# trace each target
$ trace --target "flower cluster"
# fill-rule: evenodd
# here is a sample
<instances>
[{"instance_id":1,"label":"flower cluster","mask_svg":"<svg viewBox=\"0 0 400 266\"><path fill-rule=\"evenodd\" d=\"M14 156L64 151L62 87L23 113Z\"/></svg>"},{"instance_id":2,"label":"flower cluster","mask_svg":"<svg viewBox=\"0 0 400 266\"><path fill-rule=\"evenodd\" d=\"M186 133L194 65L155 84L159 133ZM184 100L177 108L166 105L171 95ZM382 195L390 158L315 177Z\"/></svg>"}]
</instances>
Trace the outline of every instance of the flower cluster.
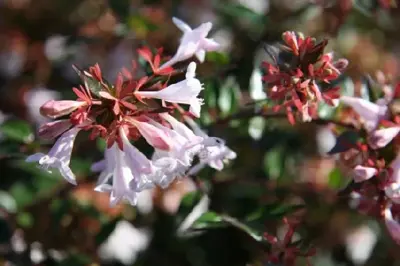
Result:
<instances>
[{"instance_id":1,"label":"flower cluster","mask_svg":"<svg viewBox=\"0 0 400 266\"><path fill-rule=\"evenodd\" d=\"M173 84L169 84L169 77L179 73L171 67L175 62L187 60L195 54L202 63L206 51L218 49L218 44L206 37L212 26L212 23L205 23L193 30L183 22L174 17L173 21L184 33L176 55L162 65L163 58L159 49L154 55L148 47L138 49L138 54L150 65L152 74L136 78L137 63L133 64L133 74L125 69L119 74L114 85L105 80L98 65L91 67L86 71L75 68L85 85L72 89L77 96L76 100L49 101L39 109L43 116L59 120L42 125L39 131L39 136L49 139L58 138L54 145L47 154L37 153L26 158L27 162L38 162L40 167L49 171L56 168L69 183L77 184L75 176L69 166L75 138L80 131L90 131L90 139L103 138L107 144L104 159L92 165L92 171L101 173L95 191L111 193L110 204L114 205L124 199L135 205L138 192L158 186L165 188L177 177L196 172L207 165L221 171L224 160L236 158L236 154L226 147L223 140L209 136L201 130L190 116L199 117L202 103L199 95L203 88L202 84L196 77L196 62L191 62L187 68L185 79ZM149 159L131 143L142 137L154 148L153 157ZM185 124L173 116L176 110L187 123ZM199 156L199 163L191 168L195 156ZM189 106L189 112L185 111L180 105Z\"/></svg>"},{"instance_id":2,"label":"flower cluster","mask_svg":"<svg viewBox=\"0 0 400 266\"><path fill-rule=\"evenodd\" d=\"M289 54L290 59L283 60L283 53L274 58L274 63L263 62L266 73L262 80L266 83L266 88L267 96L276 103L273 109L278 112L281 108L286 109L287 115L290 123L295 124L295 119L294 112L296 109L301 116L303 121L310 121L316 114L316 110L318 102L323 101L330 105L335 106L337 103L336 99L339 98L338 87L333 87L329 86L330 82L338 78L342 71L347 67L348 63L344 58L334 62L332 53L323 53L328 41L324 40L318 43L313 38L309 37L304 38L301 34L287 31L283 35L283 39L286 44L282 47L285 52Z\"/></svg>"},{"instance_id":3,"label":"flower cluster","mask_svg":"<svg viewBox=\"0 0 400 266\"><path fill-rule=\"evenodd\" d=\"M374 103L364 99L355 97L343 96L339 99L343 104L351 107L355 114L356 122L355 127L361 127L359 139L354 143L350 143L342 155L342 159L345 164L352 168L353 180L358 185L352 194L361 202L360 208L365 212L385 219L388 230L396 241L400 244L400 224L396 221L400 216L399 208L400 206L400 160L399 145L400 121L399 117L392 114L391 107L394 99L398 98L400 90L400 84L390 90L386 90L385 97L379 99Z\"/></svg>"}]
</instances>

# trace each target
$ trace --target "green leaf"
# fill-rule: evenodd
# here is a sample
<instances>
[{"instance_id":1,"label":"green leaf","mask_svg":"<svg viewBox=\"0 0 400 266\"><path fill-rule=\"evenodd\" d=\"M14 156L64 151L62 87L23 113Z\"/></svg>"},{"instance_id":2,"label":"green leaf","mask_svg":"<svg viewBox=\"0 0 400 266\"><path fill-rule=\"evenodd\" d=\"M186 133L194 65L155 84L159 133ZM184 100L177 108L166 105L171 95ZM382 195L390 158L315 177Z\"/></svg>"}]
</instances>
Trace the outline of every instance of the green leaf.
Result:
<instances>
[{"instance_id":1,"label":"green leaf","mask_svg":"<svg viewBox=\"0 0 400 266\"><path fill-rule=\"evenodd\" d=\"M251 227L247 224L240 221L235 218L225 215L221 215L222 220L227 223L245 232L246 233L255 240L259 242L263 240L263 232Z\"/></svg>"},{"instance_id":2,"label":"green leaf","mask_svg":"<svg viewBox=\"0 0 400 266\"><path fill-rule=\"evenodd\" d=\"M224 116L228 115L236 110L237 110L239 102L241 96L240 92L240 88L239 88L235 78L233 76L229 76L231 77L228 77L220 88L219 93L218 102L218 106L221 112L222 116Z\"/></svg>"},{"instance_id":3,"label":"green leaf","mask_svg":"<svg viewBox=\"0 0 400 266\"><path fill-rule=\"evenodd\" d=\"M256 140L262 139L260 138L262 137L266 124L266 122L264 118L262 117L253 117L249 122L248 132L251 137Z\"/></svg>"},{"instance_id":4,"label":"green leaf","mask_svg":"<svg viewBox=\"0 0 400 266\"><path fill-rule=\"evenodd\" d=\"M34 135L30 126L27 122L20 120L9 120L0 125L0 132L7 138L16 141L26 143L31 143L34 139Z\"/></svg>"},{"instance_id":5,"label":"green leaf","mask_svg":"<svg viewBox=\"0 0 400 266\"><path fill-rule=\"evenodd\" d=\"M73 65L73 68L80 77L86 88L87 88L94 94L98 97L100 97L99 92L102 90L103 86L102 84L92 77L88 75L90 75L90 74L78 68L77 66Z\"/></svg>"},{"instance_id":6,"label":"green leaf","mask_svg":"<svg viewBox=\"0 0 400 266\"><path fill-rule=\"evenodd\" d=\"M5 191L0 191L0 207L8 211L6 212L13 213L17 211L17 204L15 200L10 194L9 192Z\"/></svg>"},{"instance_id":7,"label":"green leaf","mask_svg":"<svg viewBox=\"0 0 400 266\"><path fill-rule=\"evenodd\" d=\"M30 213L26 212L21 212L23 213L19 213L16 218L18 225L24 228L30 228L32 227L34 223L34 219L32 215Z\"/></svg>"},{"instance_id":8,"label":"green leaf","mask_svg":"<svg viewBox=\"0 0 400 266\"><path fill-rule=\"evenodd\" d=\"M283 149L279 148L275 148L265 153L264 158L264 170L267 175L272 178L276 179L280 177L283 174L285 162L284 159Z\"/></svg>"},{"instance_id":9,"label":"green leaf","mask_svg":"<svg viewBox=\"0 0 400 266\"><path fill-rule=\"evenodd\" d=\"M217 52L208 52L206 55L206 61L212 62L219 65L225 65L229 64L229 55L225 53Z\"/></svg>"},{"instance_id":10,"label":"green leaf","mask_svg":"<svg viewBox=\"0 0 400 266\"><path fill-rule=\"evenodd\" d=\"M344 177L339 169L340 168L335 168L329 173L328 183L331 188L340 190L347 186L350 183L351 179L352 178L346 178L345 175Z\"/></svg>"},{"instance_id":11,"label":"green leaf","mask_svg":"<svg viewBox=\"0 0 400 266\"><path fill-rule=\"evenodd\" d=\"M11 187L9 191L12 197L14 198L17 205L20 208L32 202L34 198L33 192L27 186L27 185L21 182L17 182L19 183L16 183Z\"/></svg>"},{"instance_id":12,"label":"green leaf","mask_svg":"<svg viewBox=\"0 0 400 266\"><path fill-rule=\"evenodd\" d=\"M197 219L192 226L193 228L198 229L202 229L214 227L220 227L225 225L222 223L222 219L217 213L213 212L206 212Z\"/></svg>"},{"instance_id":13,"label":"green leaf","mask_svg":"<svg viewBox=\"0 0 400 266\"><path fill-rule=\"evenodd\" d=\"M107 145L105 140L101 138L97 138L96 143L96 145L99 150L99 151L104 152L106 149Z\"/></svg>"},{"instance_id":14,"label":"green leaf","mask_svg":"<svg viewBox=\"0 0 400 266\"><path fill-rule=\"evenodd\" d=\"M205 105L210 108L216 108L217 106L217 97L215 87L212 82L207 82L205 85L204 95Z\"/></svg>"},{"instance_id":15,"label":"green leaf","mask_svg":"<svg viewBox=\"0 0 400 266\"><path fill-rule=\"evenodd\" d=\"M186 218L188 214L190 214L194 207L198 204L201 199L202 195L201 192L197 191L193 191L186 194L182 199L176 216L177 216L177 222L180 223Z\"/></svg>"},{"instance_id":16,"label":"green leaf","mask_svg":"<svg viewBox=\"0 0 400 266\"><path fill-rule=\"evenodd\" d=\"M149 19L143 16L137 15L129 17L128 22L128 24L129 28L135 30L136 34L139 32L139 36L141 34L145 34L149 32L154 31L158 29L158 26L150 21Z\"/></svg>"},{"instance_id":17,"label":"green leaf","mask_svg":"<svg viewBox=\"0 0 400 266\"><path fill-rule=\"evenodd\" d=\"M259 208L249 215L247 216L246 221L250 222L253 221L259 220L264 221L267 219L277 219L281 218L286 215L298 210L304 208L304 205L296 204L298 205L289 205L278 202L276 203L270 204L259 207Z\"/></svg>"},{"instance_id":18,"label":"green leaf","mask_svg":"<svg viewBox=\"0 0 400 266\"><path fill-rule=\"evenodd\" d=\"M234 19L237 19L246 20L254 24L259 24L263 22L263 17L265 17L261 14L256 13L252 10L241 4L237 3L229 2L231 3L222 3L218 1L215 1L215 8L220 12L223 14L228 16Z\"/></svg>"}]
</instances>

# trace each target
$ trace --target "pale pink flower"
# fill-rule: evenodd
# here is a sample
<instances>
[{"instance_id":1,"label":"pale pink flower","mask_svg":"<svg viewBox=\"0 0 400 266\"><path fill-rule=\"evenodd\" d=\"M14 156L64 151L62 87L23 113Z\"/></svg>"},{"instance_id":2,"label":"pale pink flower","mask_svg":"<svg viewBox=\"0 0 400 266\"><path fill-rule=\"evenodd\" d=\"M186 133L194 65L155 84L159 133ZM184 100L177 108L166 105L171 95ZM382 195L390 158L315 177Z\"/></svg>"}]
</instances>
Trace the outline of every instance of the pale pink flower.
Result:
<instances>
[{"instance_id":1,"label":"pale pink flower","mask_svg":"<svg viewBox=\"0 0 400 266\"><path fill-rule=\"evenodd\" d=\"M390 235L395 242L400 245L400 226L399 222L394 219L389 205L385 210L384 212L385 224L388 231Z\"/></svg>"},{"instance_id":2,"label":"pale pink flower","mask_svg":"<svg viewBox=\"0 0 400 266\"><path fill-rule=\"evenodd\" d=\"M390 183L386 186L385 191L386 195L393 201L399 204L400 204L400 155L398 155L395 160L391 163L390 167L392 168L392 174L390 178Z\"/></svg>"},{"instance_id":3,"label":"pale pink flower","mask_svg":"<svg viewBox=\"0 0 400 266\"><path fill-rule=\"evenodd\" d=\"M353 108L356 113L358 113L363 120L366 130L370 131L374 130L382 119L386 118L388 110L387 106L383 105L379 105L366 100L361 98L346 96L342 96L340 99L341 102Z\"/></svg>"},{"instance_id":4,"label":"pale pink flower","mask_svg":"<svg viewBox=\"0 0 400 266\"><path fill-rule=\"evenodd\" d=\"M87 104L87 103L83 101L63 100L59 101L51 100L43 104L40 108L40 112L43 116L55 119L56 118L69 114L80 107L81 107Z\"/></svg>"},{"instance_id":5,"label":"pale pink flower","mask_svg":"<svg viewBox=\"0 0 400 266\"><path fill-rule=\"evenodd\" d=\"M160 69L170 66L180 61L183 61L190 58L194 55L197 57L200 62L204 62L206 52L219 50L220 45L212 39L206 38L212 27L212 22L203 23L198 27L192 30L186 23L174 17L173 20L174 24L184 33L180 41L180 44L175 55L168 61L161 66Z\"/></svg>"},{"instance_id":6,"label":"pale pink flower","mask_svg":"<svg viewBox=\"0 0 400 266\"><path fill-rule=\"evenodd\" d=\"M376 130L371 133L368 140L369 143L372 148L376 149L385 147L388 144L399 134L400 130L400 126L395 126L397 127L393 127Z\"/></svg>"},{"instance_id":7,"label":"pale pink flower","mask_svg":"<svg viewBox=\"0 0 400 266\"><path fill-rule=\"evenodd\" d=\"M57 137L64 132L69 129L72 125L69 119L64 119L62 120L58 120L51 122L46 123L41 126L40 127L38 131L39 136L44 139L53 139Z\"/></svg>"},{"instance_id":8,"label":"pale pink flower","mask_svg":"<svg viewBox=\"0 0 400 266\"><path fill-rule=\"evenodd\" d=\"M191 118L185 117L185 121L189 124L195 134L203 138L203 142L204 146L203 150L199 153L200 163L193 167L189 173L192 174L199 171L207 165L219 171L223 170L224 162L235 159L238 156L235 152L225 145L225 143L222 139L208 136Z\"/></svg>"},{"instance_id":9,"label":"pale pink flower","mask_svg":"<svg viewBox=\"0 0 400 266\"><path fill-rule=\"evenodd\" d=\"M56 142L49 152L48 154L38 153L32 155L26 158L26 162L38 162L41 168L46 170L51 173L51 169L50 171L49 168L53 168L57 169L66 180L72 184L76 185L76 181L75 176L69 167L74 141L81 128L75 127L62 134L61 136Z\"/></svg>"},{"instance_id":10,"label":"pale pink flower","mask_svg":"<svg viewBox=\"0 0 400 266\"><path fill-rule=\"evenodd\" d=\"M129 122L137 128L141 135L145 138L148 143L149 144L155 148L163 150L170 150L171 148L171 140L169 136L162 130L161 130L150 123L141 121L131 118L127 118L128 123Z\"/></svg>"},{"instance_id":11,"label":"pale pink flower","mask_svg":"<svg viewBox=\"0 0 400 266\"><path fill-rule=\"evenodd\" d=\"M110 193L110 206L114 206L124 199L128 200L131 205L136 205L137 201L137 193L131 189L130 184L134 178L132 171L129 166L127 160L128 160L124 151L120 150L117 144L115 144L110 148L108 149L109 157L109 163L108 161L110 167L106 168L108 172L104 175L108 177L112 175L112 184L104 183L99 184L95 189L95 191L102 192L106 192Z\"/></svg>"},{"instance_id":12,"label":"pale pink flower","mask_svg":"<svg viewBox=\"0 0 400 266\"><path fill-rule=\"evenodd\" d=\"M371 178L375 175L376 175L378 171L377 170L376 168L363 166L362 165L358 165L353 169L354 179L354 180L356 183L365 181Z\"/></svg>"},{"instance_id":13,"label":"pale pink flower","mask_svg":"<svg viewBox=\"0 0 400 266\"><path fill-rule=\"evenodd\" d=\"M120 129L120 134L123 144L123 148L127 162L127 163L131 170L134 177L130 184L131 189L136 192L142 191L144 189L148 189L154 187L154 185L152 182L152 176L155 172L155 168L153 167L152 163L146 156L130 143L123 129Z\"/></svg>"},{"instance_id":14,"label":"pale pink flower","mask_svg":"<svg viewBox=\"0 0 400 266\"><path fill-rule=\"evenodd\" d=\"M156 91L138 91L134 94L140 97L160 99L167 102L190 105L190 112L197 117L200 117L201 106L203 103L203 99L197 98L199 94L203 89L202 85L199 80L195 78L196 63L191 62L188 67L186 74L186 79L177 83L170 85L162 90Z\"/></svg>"}]
</instances>

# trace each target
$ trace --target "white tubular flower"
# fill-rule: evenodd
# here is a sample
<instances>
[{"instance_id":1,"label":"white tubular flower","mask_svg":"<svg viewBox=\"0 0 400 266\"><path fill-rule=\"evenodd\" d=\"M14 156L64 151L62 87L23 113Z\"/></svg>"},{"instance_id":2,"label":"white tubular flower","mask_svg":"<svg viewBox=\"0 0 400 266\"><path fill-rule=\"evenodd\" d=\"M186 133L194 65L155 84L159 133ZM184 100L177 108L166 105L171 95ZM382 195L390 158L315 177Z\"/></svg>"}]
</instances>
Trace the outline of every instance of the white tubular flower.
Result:
<instances>
[{"instance_id":1,"label":"white tubular flower","mask_svg":"<svg viewBox=\"0 0 400 266\"><path fill-rule=\"evenodd\" d=\"M194 54L200 62L204 62L206 52L219 50L220 45L212 39L206 38L212 27L212 22L203 23L198 27L192 30L186 23L179 19L174 17L173 22L183 33L179 46L175 55L168 61L161 66L160 69L170 66L178 62L191 58Z\"/></svg>"},{"instance_id":2,"label":"white tubular flower","mask_svg":"<svg viewBox=\"0 0 400 266\"><path fill-rule=\"evenodd\" d=\"M237 154L224 144L226 143L221 139L213 137L209 137L191 118L185 117L185 121L189 124L195 134L199 136L203 137L204 149L199 153L200 160L199 164L193 167L189 173L190 174L195 174L207 165L219 171L223 170L224 162L235 159L237 156Z\"/></svg>"},{"instance_id":3,"label":"white tubular flower","mask_svg":"<svg viewBox=\"0 0 400 266\"><path fill-rule=\"evenodd\" d=\"M124 151L120 150L117 144L113 143L115 144L110 148L107 151L110 156L107 161L105 166L110 165L102 171L106 171L105 176L109 177L112 169L112 185L105 183L98 184L94 191L111 193L110 198L110 206L112 207L119 203L121 200L126 199L132 205L136 205L137 201L137 193L131 189L130 185L134 177L132 172L127 162L127 157ZM108 180L103 180L105 182Z\"/></svg>"},{"instance_id":4,"label":"white tubular flower","mask_svg":"<svg viewBox=\"0 0 400 266\"><path fill-rule=\"evenodd\" d=\"M158 154L159 158L168 156L166 157L174 158L186 166L190 166L194 156L201 150L204 139L201 137L197 136L188 128L182 123L167 114L163 116L171 122L172 129L166 127L155 121L150 119L149 123L164 131L171 139L172 147L170 151L163 151L156 149L154 154Z\"/></svg>"},{"instance_id":5,"label":"white tubular flower","mask_svg":"<svg viewBox=\"0 0 400 266\"><path fill-rule=\"evenodd\" d=\"M130 184L131 189L136 192L141 191L145 189L149 189L154 187L152 180L152 176L155 170L151 162L146 156L130 143L123 129L121 129L120 134L123 144L124 152L126 157L127 163L131 170L134 177Z\"/></svg>"},{"instance_id":6,"label":"white tubular flower","mask_svg":"<svg viewBox=\"0 0 400 266\"><path fill-rule=\"evenodd\" d=\"M51 173L51 168L57 169L66 180L72 184L77 185L76 181L75 176L69 167L74 141L81 128L77 127L74 127L61 135L51 149L48 154L38 153L32 155L26 158L26 162L38 162L41 168L46 170Z\"/></svg>"},{"instance_id":7,"label":"white tubular flower","mask_svg":"<svg viewBox=\"0 0 400 266\"><path fill-rule=\"evenodd\" d=\"M135 96L142 97L160 99L167 102L190 105L190 112L197 117L200 117L201 106L203 103L203 99L197 98L200 92L203 88L199 80L195 78L196 63L191 62L187 69L186 75L186 79L177 83L171 85L159 91L139 91L135 92Z\"/></svg>"}]
</instances>

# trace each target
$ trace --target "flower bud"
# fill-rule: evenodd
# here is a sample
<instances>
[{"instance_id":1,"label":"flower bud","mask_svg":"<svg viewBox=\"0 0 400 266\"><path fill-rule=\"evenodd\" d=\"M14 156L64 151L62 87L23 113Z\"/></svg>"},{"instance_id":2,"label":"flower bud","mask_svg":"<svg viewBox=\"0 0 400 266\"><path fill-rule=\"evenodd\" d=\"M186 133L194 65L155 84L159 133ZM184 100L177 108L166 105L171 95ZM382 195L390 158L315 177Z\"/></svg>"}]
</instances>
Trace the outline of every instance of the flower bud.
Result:
<instances>
[{"instance_id":1,"label":"flower bud","mask_svg":"<svg viewBox=\"0 0 400 266\"><path fill-rule=\"evenodd\" d=\"M67 119L63 119L65 120L59 120L47 123L39 127L38 134L41 138L46 139L53 139L57 137L61 134L63 133L71 127L71 122Z\"/></svg>"},{"instance_id":2,"label":"flower bud","mask_svg":"<svg viewBox=\"0 0 400 266\"><path fill-rule=\"evenodd\" d=\"M68 114L72 112L78 108L87 104L88 103L81 101L63 100L59 101L51 100L43 104L40 108L40 112L43 116L51 118L57 118Z\"/></svg>"},{"instance_id":3,"label":"flower bud","mask_svg":"<svg viewBox=\"0 0 400 266\"><path fill-rule=\"evenodd\" d=\"M341 58L343 59L340 59L333 63L333 65L340 73L344 71L347 67L349 63L347 59Z\"/></svg>"},{"instance_id":4,"label":"flower bud","mask_svg":"<svg viewBox=\"0 0 400 266\"><path fill-rule=\"evenodd\" d=\"M297 36L296 36L295 32L291 31L287 31L283 33L282 36L283 39L286 43L292 50L295 54L296 55L298 55L298 50L299 48L297 40Z\"/></svg>"}]
</instances>

